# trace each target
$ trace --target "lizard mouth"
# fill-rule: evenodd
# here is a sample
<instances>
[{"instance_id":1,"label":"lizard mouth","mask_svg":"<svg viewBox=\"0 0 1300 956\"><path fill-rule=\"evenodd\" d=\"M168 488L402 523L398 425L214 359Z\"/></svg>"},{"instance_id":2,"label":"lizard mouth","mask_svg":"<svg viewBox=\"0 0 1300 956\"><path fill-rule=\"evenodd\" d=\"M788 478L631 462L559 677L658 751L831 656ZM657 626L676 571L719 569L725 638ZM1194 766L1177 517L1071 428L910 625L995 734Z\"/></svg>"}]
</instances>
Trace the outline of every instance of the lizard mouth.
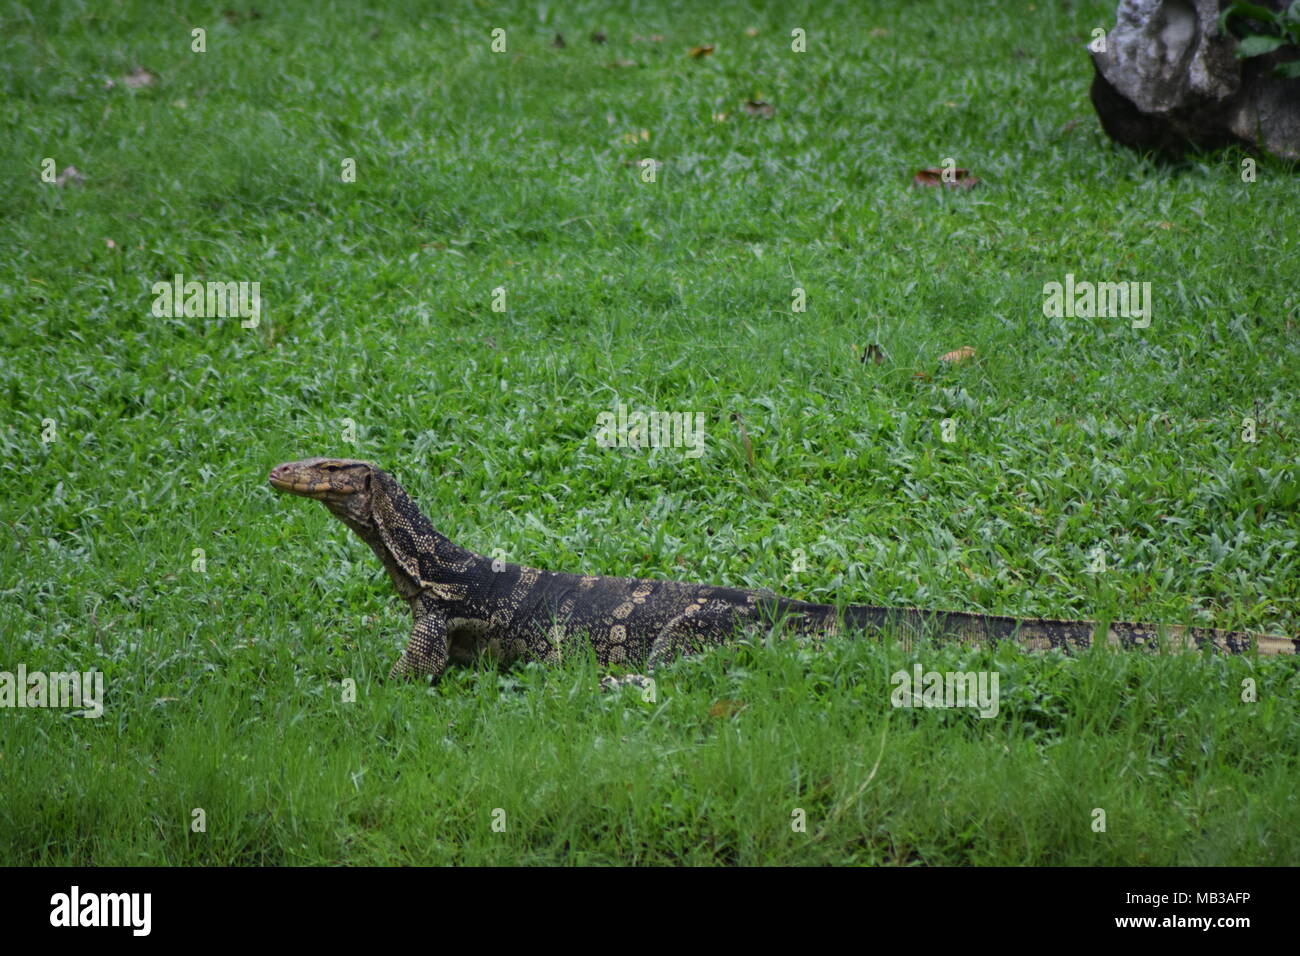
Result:
<instances>
[{"instance_id":1,"label":"lizard mouth","mask_svg":"<svg viewBox=\"0 0 1300 956\"><path fill-rule=\"evenodd\" d=\"M306 496L316 496L323 492L325 488L304 482L295 482L289 468L283 464L272 469L268 476L268 483L278 491L288 492Z\"/></svg>"},{"instance_id":2,"label":"lizard mouth","mask_svg":"<svg viewBox=\"0 0 1300 956\"><path fill-rule=\"evenodd\" d=\"M283 464L272 469L268 476L268 484L278 491L322 501L346 499L352 492L348 489L340 489L326 480L315 480L310 476L305 476L293 468L291 464Z\"/></svg>"}]
</instances>

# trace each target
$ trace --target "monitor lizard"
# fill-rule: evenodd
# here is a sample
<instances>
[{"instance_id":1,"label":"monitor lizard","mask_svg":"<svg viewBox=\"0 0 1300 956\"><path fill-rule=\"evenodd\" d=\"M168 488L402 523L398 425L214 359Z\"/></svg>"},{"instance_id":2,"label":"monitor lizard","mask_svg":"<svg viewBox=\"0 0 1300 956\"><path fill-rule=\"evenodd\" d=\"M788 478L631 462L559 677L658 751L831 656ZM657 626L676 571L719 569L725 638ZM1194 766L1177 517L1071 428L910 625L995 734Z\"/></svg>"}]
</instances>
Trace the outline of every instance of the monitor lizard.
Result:
<instances>
[{"instance_id":1,"label":"monitor lizard","mask_svg":"<svg viewBox=\"0 0 1300 956\"><path fill-rule=\"evenodd\" d=\"M674 657L730 641L746 627L775 624L794 633L834 635L842 630L875 631L891 627L908 636L923 632L970 642L1013 640L1026 649L1083 649L1091 646L1098 627L1093 623L849 604L841 608L783 597L771 592L671 581L560 573L508 563L464 549L440 533L391 474L365 461L339 458L316 458L279 465L270 471L269 484L277 490L319 500L378 555L399 595L409 604L415 622L409 640L389 678L424 675L436 682L449 662L467 665L486 653L505 663L522 658L556 663L575 641L587 639L602 667L645 664L650 669ZM1300 651L1300 639L1201 628L1116 622L1108 625L1107 643L1124 648L1183 648L1210 647L1228 653L1294 654Z\"/></svg>"}]
</instances>

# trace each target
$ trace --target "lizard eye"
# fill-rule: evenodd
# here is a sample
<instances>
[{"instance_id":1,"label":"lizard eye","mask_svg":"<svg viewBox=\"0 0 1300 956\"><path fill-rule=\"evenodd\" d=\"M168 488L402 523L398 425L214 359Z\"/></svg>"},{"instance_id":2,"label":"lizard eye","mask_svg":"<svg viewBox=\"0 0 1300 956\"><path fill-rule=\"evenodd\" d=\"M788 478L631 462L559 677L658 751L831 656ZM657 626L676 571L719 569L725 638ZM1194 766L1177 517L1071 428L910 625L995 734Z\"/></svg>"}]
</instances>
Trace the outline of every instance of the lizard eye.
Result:
<instances>
[{"instance_id":1,"label":"lizard eye","mask_svg":"<svg viewBox=\"0 0 1300 956\"><path fill-rule=\"evenodd\" d=\"M339 466L336 464L323 464L323 469L327 471L335 471L339 470Z\"/></svg>"}]
</instances>

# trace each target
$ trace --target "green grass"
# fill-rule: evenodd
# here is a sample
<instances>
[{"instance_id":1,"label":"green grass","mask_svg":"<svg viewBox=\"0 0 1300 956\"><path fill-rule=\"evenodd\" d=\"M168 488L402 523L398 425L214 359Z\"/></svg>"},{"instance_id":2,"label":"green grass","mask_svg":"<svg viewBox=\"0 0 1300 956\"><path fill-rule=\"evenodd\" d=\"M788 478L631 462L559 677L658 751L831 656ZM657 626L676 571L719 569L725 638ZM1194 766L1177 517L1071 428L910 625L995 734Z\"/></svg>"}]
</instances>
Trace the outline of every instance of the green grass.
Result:
<instances>
[{"instance_id":1,"label":"green grass","mask_svg":"<svg viewBox=\"0 0 1300 956\"><path fill-rule=\"evenodd\" d=\"M258 3L261 18L223 19L220 4L61 4L0 7L0 488L0 670L103 670L108 712L97 722L50 711L0 710L0 861L18 863L783 863L1294 864L1300 860L1295 660L1087 655L1078 659L867 641L729 647L661 672L656 702L599 693L594 663L453 673L432 693L382 682L409 625L371 553L317 506L269 491L269 466L316 453L369 458L394 471L443 532L465 546L541 567L774 588L808 599L1300 633L1300 445L1294 411L1300 361L1296 179L1265 161L1248 184L1232 151L1161 167L1108 144L1087 101L1086 39L1113 20L1113 3L935 3L674 4L647 18L598 3L481 5ZM928 670L995 670L1002 680L1001 714L891 708L889 675L918 661ZM596 448L596 417L618 405L705 414L706 453ZM1093 281L1151 281L1156 312L1147 330L1120 319L1045 318L1042 287L1069 274ZM261 282L263 320L153 317L152 284L186 278ZM952 157L984 181L962 195L907 188L912 172ZM82 188L41 182L43 157L84 173ZM159 78L140 90L119 82L137 64ZM648 156L664 162L653 185L630 163ZM942 368L937 356L967 345L975 360ZM771 120L744 115L749 98L775 105ZM1260 417L1257 443L1240 440L1244 416ZM190 53L192 27L207 27L207 53ZM884 363L857 361L867 343L883 346ZM507 29L507 53L488 50L494 27ZM808 52L790 52L793 27L808 31ZM341 703L340 680L356 680L357 702ZM207 833L190 832L192 809L205 809ZM791 311L793 287L807 290L807 312ZM1087 572L1097 547L1108 570Z\"/></svg>"}]
</instances>

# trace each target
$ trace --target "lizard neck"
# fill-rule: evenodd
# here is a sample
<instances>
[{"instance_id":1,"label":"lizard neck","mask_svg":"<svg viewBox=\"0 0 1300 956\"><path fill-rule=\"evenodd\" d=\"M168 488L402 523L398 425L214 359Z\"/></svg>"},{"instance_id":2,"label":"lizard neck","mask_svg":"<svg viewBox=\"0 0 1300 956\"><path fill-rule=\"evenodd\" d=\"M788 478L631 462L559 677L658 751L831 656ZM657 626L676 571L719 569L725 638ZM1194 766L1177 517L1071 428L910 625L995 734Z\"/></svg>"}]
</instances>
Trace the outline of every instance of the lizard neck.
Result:
<instances>
[{"instance_id":1,"label":"lizard neck","mask_svg":"<svg viewBox=\"0 0 1300 956\"><path fill-rule=\"evenodd\" d=\"M400 516L400 533L393 536L396 546L410 553L392 556L404 563L405 559L414 558L418 561L423 579L427 581L444 581L444 573L473 565L480 556L457 545L438 531L402 486L387 472L377 472L378 480L393 512Z\"/></svg>"},{"instance_id":2,"label":"lizard neck","mask_svg":"<svg viewBox=\"0 0 1300 956\"><path fill-rule=\"evenodd\" d=\"M398 594L411 603L427 592L441 592L439 596L458 594L471 599L478 596L491 563L489 559L461 547L439 532L410 496L390 474L377 470L375 495L383 495L385 522L382 530L373 499L356 513L344 505L335 506L327 501L325 506L357 534L381 560Z\"/></svg>"},{"instance_id":3,"label":"lizard neck","mask_svg":"<svg viewBox=\"0 0 1300 956\"><path fill-rule=\"evenodd\" d=\"M375 526L358 520L348 512L330 508L327 502L326 507L358 536L379 558L399 595L405 600L410 601L420 593L421 588L389 550Z\"/></svg>"}]
</instances>

